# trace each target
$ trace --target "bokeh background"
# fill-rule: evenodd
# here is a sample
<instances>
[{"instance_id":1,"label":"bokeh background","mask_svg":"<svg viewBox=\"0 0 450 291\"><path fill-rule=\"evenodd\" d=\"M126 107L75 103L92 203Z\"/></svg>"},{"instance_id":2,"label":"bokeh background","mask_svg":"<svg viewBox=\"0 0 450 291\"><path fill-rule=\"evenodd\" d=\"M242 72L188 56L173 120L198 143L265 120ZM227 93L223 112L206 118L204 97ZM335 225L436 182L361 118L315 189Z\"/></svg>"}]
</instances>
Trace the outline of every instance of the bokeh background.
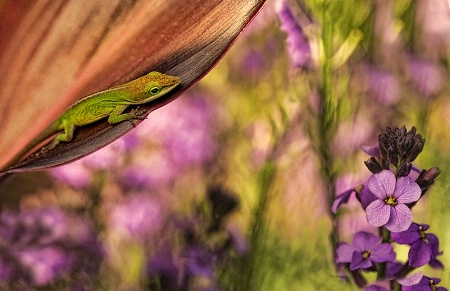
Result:
<instances>
[{"instance_id":1,"label":"bokeh background","mask_svg":"<svg viewBox=\"0 0 450 291\"><path fill-rule=\"evenodd\" d=\"M446 148L450 140L450 106L448 78L449 61L450 7L446 0L413 0L279 1L269 0L263 9L243 32L231 49L213 70L189 91L174 101L150 114L146 121L114 143L83 159L51 170L17 175L0 186L2 210L0 217L0 286L6 290L129 290L358 290L339 277L335 269L330 235L349 242L355 231L368 228L364 214L353 200L336 216L329 210L335 195L365 181L371 175L363 163L370 157L360 149L360 145L376 145L378 135L388 126L414 126L426 139L425 149L414 164L419 168L439 167L442 171L436 183L414 209L414 221L430 224L431 230L440 238L444 270L423 269L427 275L442 278L441 286L449 286L450 212L450 150ZM398 247L398 257L407 258L407 250Z\"/></svg>"}]
</instances>

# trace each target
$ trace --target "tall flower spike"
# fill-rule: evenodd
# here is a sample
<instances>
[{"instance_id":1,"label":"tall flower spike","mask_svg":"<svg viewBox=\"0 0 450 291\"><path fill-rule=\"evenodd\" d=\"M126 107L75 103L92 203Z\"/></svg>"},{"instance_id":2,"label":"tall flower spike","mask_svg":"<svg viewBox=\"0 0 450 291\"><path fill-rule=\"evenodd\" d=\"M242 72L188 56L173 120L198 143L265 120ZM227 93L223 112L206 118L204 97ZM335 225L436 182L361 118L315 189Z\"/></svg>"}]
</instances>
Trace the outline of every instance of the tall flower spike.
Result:
<instances>
[{"instance_id":1,"label":"tall flower spike","mask_svg":"<svg viewBox=\"0 0 450 291\"><path fill-rule=\"evenodd\" d=\"M297 68L303 68L307 69L312 66L311 51L310 45L308 40L300 24L296 18L292 10L286 1L282 0L277 3L278 7L277 6L278 13L281 23L281 30L285 31L288 34L287 39L287 49L293 66Z\"/></svg>"}]
</instances>

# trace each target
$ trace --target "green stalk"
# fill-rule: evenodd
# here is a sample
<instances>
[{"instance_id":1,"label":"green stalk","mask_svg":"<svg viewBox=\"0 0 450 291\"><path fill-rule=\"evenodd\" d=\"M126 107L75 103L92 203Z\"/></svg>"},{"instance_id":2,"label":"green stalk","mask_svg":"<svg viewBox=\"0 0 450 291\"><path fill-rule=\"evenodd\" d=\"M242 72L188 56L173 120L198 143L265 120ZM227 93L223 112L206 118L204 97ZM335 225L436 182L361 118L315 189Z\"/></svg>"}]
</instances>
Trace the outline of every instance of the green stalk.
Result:
<instances>
[{"instance_id":1,"label":"green stalk","mask_svg":"<svg viewBox=\"0 0 450 291\"><path fill-rule=\"evenodd\" d=\"M259 199L254 211L253 220L249 237L250 249L250 253L246 256L241 258L238 270L235 274L240 279L235 281L238 284L233 286L233 290L258 290L262 282L261 278L262 270L261 268L263 264L262 260L264 256L266 226L267 218L266 219L267 204L269 193L275 174L276 167L270 158L262 170L259 177Z\"/></svg>"},{"instance_id":2,"label":"green stalk","mask_svg":"<svg viewBox=\"0 0 450 291\"><path fill-rule=\"evenodd\" d=\"M322 11L322 30L323 52L323 61L321 73L322 81L320 92L320 96L319 113L317 117L318 129L318 153L320 158L322 178L327 190L327 207L330 217L333 222L333 227L330 234L330 238L333 250L333 260L335 253L336 247L339 241L338 232L338 222L335 218L335 214L330 210L335 197L335 182L334 161L330 147L335 119L336 108L333 108L332 97L333 71L331 59L333 42L332 40L333 24L330 20L328 14L327 4L324 3Z\"/></svg>"}]
</instances>

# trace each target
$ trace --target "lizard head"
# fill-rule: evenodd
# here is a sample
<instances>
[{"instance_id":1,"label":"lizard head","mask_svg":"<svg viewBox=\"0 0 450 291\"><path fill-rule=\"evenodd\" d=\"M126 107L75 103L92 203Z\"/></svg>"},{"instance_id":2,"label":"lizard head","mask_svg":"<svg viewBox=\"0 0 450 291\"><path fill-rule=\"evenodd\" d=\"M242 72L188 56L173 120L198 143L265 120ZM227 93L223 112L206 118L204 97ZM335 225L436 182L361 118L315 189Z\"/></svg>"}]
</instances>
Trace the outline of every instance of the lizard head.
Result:
<instances>
[{"instance_id":1,"label":"lizard head","mask_svg":"<svg viewBox=\"0 0 450 291\"><path fill-rule=\"evenodd\" d=\"M141 90L144 94L139 94L139 100L135 100L142 104L158 98L163 95L167 93L173 89L181 82L179 77L167 75L159 72L151 72L146 75L140 78L140 82Z\"/></svg>"}]
</instances>

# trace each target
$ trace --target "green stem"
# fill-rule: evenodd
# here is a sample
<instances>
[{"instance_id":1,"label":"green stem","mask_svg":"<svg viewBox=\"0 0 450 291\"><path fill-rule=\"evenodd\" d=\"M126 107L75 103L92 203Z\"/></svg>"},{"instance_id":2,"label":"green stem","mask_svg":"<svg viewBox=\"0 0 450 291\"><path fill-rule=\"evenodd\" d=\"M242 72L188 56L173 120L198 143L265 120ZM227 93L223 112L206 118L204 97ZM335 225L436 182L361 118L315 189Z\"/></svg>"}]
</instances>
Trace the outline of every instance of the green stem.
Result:
<instances>
[{"instance_id":1,"label":"green stem","mask_svg":"<svg viewBox=\"0 0 450 291\"><path fill-rule=\"evenodd\" d=\"M322 178L327 189L327 207L330 216L333 222L333 227L330 234L330 238L333 250L333 260L334 258L337 245L339 241L338 228L338 221L335 215L331 210L332 205L335 197L335 183L334 162L330 147L333 132L332 127L335 120L335 116L336 108L333 108L332 98L333 98L332 90L333 76L333 70L331 61L333 41L332 42L333 28L333 24L330 20L328 14L327 4L325 3L322 10L322 33L323 49L322 80L319 109L319 113L317 117L318 129L318 153L320 158Z\"/></svg>"},{"instance_id":2,"label":"green stem","mask_svg":"<svg viewBox=\"0 0 450 291\"><path fill-rule=\"evenodd\" d=\"M380 263L380 264L377 270L377 279L380 280L384 279L386 276L386 263ZM390 241L390 231L384 227L381 227L380 229L380 233L382 238L382 242L385 243L389 243Z\"/></svg>"},{"instance_id":3,"label":"green stem","mask_svg":"<svg viewBox=\"0 0 450 291\"><path fill-rule=\"evenodd\" d=\"M262 259L263 255L264 240L263 239L266 228L265 224L266 220L265 214L266 214L268 196L275 174L276 167L272 161L268 161L260 173L259 182L260 187L258 204L255 210L250 236L250 244L251 252L247 257L243 258L239 274L242 280L238 280L240 284L235 286L235 290L259 290L257 283L261 281L255 276L259 273L261 264L260 260Z\"/></svg>"}]
</instances>

